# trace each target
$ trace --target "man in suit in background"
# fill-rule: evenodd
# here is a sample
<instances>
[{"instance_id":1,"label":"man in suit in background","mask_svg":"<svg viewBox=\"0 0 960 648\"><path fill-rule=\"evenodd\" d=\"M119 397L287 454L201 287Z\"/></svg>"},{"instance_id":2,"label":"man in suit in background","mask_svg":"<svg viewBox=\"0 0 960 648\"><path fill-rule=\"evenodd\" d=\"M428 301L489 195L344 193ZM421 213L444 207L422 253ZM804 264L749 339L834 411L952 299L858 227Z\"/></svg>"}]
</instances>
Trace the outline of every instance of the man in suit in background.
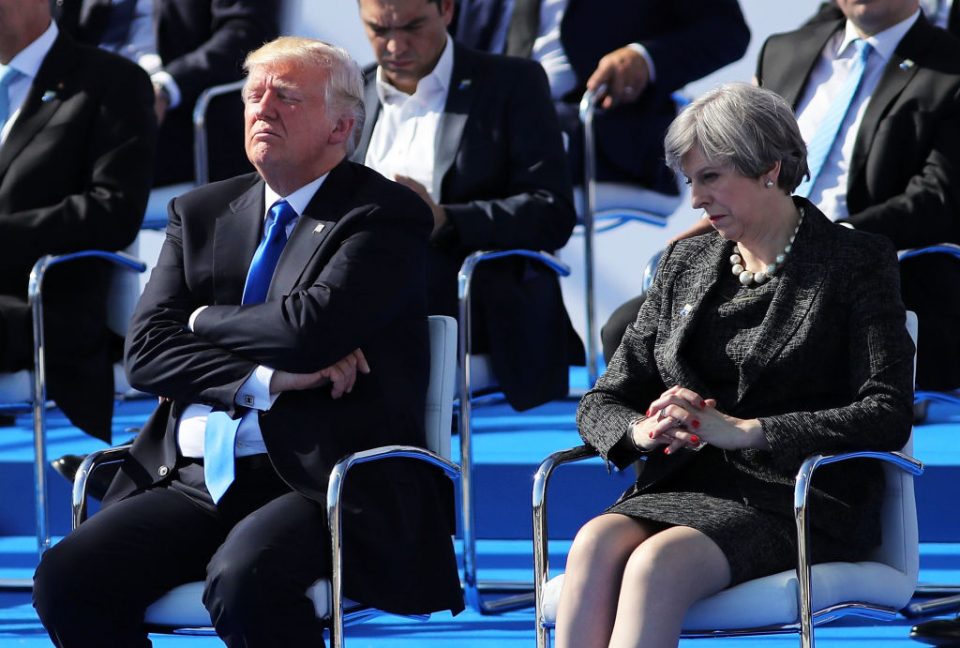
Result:
<instances>
[{"instance_id":1,"label":"man in suit in background","mask_svg":"<svg viewBox=\"0 0 960 648\"><path fill-rule=\"evenodd\" d=\"M155 126L149 80L144 72L119 56L76 44L52 23L48 0L0 0L0 201L0 371L27 369L33 362L31 313L27 300L27 282L32 265L43 255L67 253L85 249L119 250L131 244L139 229L149 190L155 139ZM52 269L44 285L46 356L49 394L75 425L99 439L110 440L113 405L113 362L116 343L106 324L107 292L110 268L100 261L87 260Z\"/></svg>"},{"instance_id":2,"label":"man in suit in background","mask_svg":"<svg viewBox=\"0 0 960 648\"><path fill-rule=\"evenodd\" d=\"M810 199L833 220L889 237L899 250L947 242L960 243L960 43L921 15L917 0L877 0L871 3L838 0L837 5L844 15L839 19L814 23L793 32L771 36L761 51L756 75L760 84L781 94L795 107L802 134L812 151L814 139L853 68L858 39L869 44L863 76L847 110L826 150L822 167L806 190ZM956 333L960 317L960 263L939 254L912 259L902 266L902 290L906 306L919 314L917 386L928 389L960 388L960 337Z\"/></svg>"},{"instance_id":3,"label":"man in suit in background","mask_svg":"<svg viewBox=\"0 0 960 648\"><path fill-rule=\"evenodd\" d=\"M209 87L242 79L241 64L246 54L278 34L279 0L50 0L60 27L79 41L115 51L140 64L152 77L155 95L155 108L160 129L154 185L158 186L194 180L192 110L201 92ZM242 104L233 95L214 100L208 117L209 163L210 178L215 181L252 170L242 150Z\"/></svg>"},{"instance_id":4,"label":"man in suit in background","mask_svg":"<svg viewBox=\"0 0 960 648\"><path fill-rule=\"evenodd\" d=\"M469 0L462 0L454 30L457 40L476 49L535 59L545 67L563 129L571 135L571 163L576 181L582 171L582 140L576 108L584 91L607 85L601 104L606 110L596 117L597 171L599 180L632 183L663 193L677 195L677 182L663 163L662 137L676 113L672 92L742 57L749 42L749 30L736 0Z\"/></svg>"},{"instance_id":5,"label":"man in suit in background","mask_svg":"<svg viewBox=\"0 0 960 648\"><path fill-rule=\"evenodd\" d=\"M368 118L353 158L414 189L434 211L434 226L428 258L428 304L431 313L457 316L457 273L466 255L478 250L519 248L551 251L564 247L576 223L560 130L551 104L545 74L536 63L476 52L458 44L446 34L454 9L453 0L359 0L360 15L379 65L367 71L365 101ZM507 257L478 267L472 292L473 349L491 355L492 370L511 405L520 411L568 394L568 364L582 362L582 346L569 323L556 274L537 261Z\"/></svg>"},{"instance_id":6,"label":"man in suit in background","mask_svg":"<svg viewBox=\"0 0 960 648\"><path fill-rule=\"evenodd\" d=\"M257 172L199 188L171 201L166 242L135 314L127 344L127 368L131 384L165 399L136 439L99 512L45 554L35 576L34 601L40 617L58 647L85 646L94 635L102 645L147 646L142 613L154 599L178 584L206 579L204 601L219 636L231 647L323 645L323 627L304 591L331 571L325 497L330 468L346 454L386 444L424 445L424 409L429 366L425 295L425 253L432 220L428 209L414 193L346 159L363 116L361 71L343 50L314 40L288 37L271 42L248 56L245 92L245 149ZM351 476L344 505L345 595L399 614L463 608L452 542L452 489L448 480L427 464L397 461L359 467ZM374 374L353 381L367 358Z\"/></svg>"}]
</instances>

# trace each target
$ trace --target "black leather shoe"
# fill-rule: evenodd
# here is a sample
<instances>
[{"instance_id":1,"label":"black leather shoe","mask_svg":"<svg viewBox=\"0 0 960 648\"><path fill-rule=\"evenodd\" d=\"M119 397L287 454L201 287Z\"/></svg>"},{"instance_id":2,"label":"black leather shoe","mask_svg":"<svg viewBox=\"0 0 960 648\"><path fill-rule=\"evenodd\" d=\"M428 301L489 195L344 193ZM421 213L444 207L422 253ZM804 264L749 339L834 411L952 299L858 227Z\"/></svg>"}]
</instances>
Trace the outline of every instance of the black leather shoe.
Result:
<instances>
[{"instance_id":1,"label":"black leather shoe","mask_svg":"<svg viewBox=\"0 0 960 648\"><path fill-rule=\"evenodd\" d=\"M101 500L105 494L116 472L116 466L108 465L99 468L90 475L87 482L87 494L94 499ZM65 478L71 483L75 482L76 475L85 456L68 454L49 462L53 469Z\"/></svg>"},{"instance_id":2,"label":"black leather shoe","mask_svg":"<svg viewBox=\"0 0 960 648\"><path fill-rule=\"evenodd\" d=\"M941 619L924 622L913 626L909 636L913 639L925 643L937 646L947 646L960 647L960 618Z\"/></svg>"}]
</instances>

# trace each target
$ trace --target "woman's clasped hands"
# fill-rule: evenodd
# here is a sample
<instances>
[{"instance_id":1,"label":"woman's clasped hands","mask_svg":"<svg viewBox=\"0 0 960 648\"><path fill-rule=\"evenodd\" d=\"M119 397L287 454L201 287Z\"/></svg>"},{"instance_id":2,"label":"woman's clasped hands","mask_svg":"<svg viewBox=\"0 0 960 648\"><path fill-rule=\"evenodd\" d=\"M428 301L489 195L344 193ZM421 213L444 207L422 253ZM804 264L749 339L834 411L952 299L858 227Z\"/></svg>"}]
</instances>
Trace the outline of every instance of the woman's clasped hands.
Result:
<instances>
[{"instance_id":1,"label":"woman's clasped hands","mask_svg":"<svg viewBox=\"0 0 960 648\"><path fill-rule=\"evenodd\" d=\"M665 454L671 454L683 448L699 449L706 443L725 449L759 448L764 449L769 447L764 437L758 419L743 420L727 415L716 409L716 400L704 397L689 389L674 385L651 403L646 413L646 418L636 421L631 428L632 442L640 449L650 451L662 447Z\"/></svg>"}]
</instances>

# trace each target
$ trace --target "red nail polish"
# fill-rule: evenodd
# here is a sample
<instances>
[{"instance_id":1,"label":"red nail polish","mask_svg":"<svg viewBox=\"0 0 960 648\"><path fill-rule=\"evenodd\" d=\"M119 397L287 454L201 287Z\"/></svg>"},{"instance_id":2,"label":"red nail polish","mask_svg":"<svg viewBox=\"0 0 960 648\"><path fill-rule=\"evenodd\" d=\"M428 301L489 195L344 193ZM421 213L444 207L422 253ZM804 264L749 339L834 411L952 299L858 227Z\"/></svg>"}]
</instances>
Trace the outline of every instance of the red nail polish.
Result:
<instances>
[{"instance_id":1,"label":"red nail polish","mask_svg":"<svg viewBox=\"0 0 960 648\"><path fill-rule=\"evenodd\" d=\"M701 425L699 421L700 420L694 419L691 422L691 427L695 428L693 429L698 429Z\"/></svg>"},{"instance_id":2,"label":"red nail polish","mask_svg":"<svg viewBox=\"0 0 960 648\"><path fill-rule=\"evenodd\" d=\"M649 407L646 411L646 416L649 417L651 416L651 410Z\"/></svg>"},{"instance_id":3,"label":"red nail polish","mask_svg":"<svg viewBox=\"0 0 960 648\"><path fill-rule=\"evenodd\" d=\"M699 437L696 435L691 435L690 439L691 443L698 445L699 445L700 441Z\"/></svg>"},{"instance_id":4,"label":"red nail polish","mask_svg":"<svg viewBox=\"0 0 960 648\"><path fill-rule=\"evenodd\" d=\"M669 455L671 454L671 451L669 447L665 447L664 452L664 454Z\"/></svg>"},{"instance_id":5,"label":"red nail polish","mask_svg":"<svg viewBox=\"0 0 960 648\"><path fill-rule=\"evenodd\" d=\"M649 434L649 436L652 440L654 437L654 433L652 430Z\"/></svg>"}]
</instances>

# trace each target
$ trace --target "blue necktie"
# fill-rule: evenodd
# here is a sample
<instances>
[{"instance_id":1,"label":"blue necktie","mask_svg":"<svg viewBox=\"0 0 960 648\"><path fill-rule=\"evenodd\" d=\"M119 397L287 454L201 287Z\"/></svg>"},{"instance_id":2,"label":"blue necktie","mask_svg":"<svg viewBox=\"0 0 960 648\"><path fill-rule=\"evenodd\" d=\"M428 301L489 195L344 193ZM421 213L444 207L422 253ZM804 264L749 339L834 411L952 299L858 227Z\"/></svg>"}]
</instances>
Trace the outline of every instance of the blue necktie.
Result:
<instances>
[{"instance_id":1,"label":"blue necktie","mask_svg":"<svg viewBox=\"0 0 960 648\"><path fill-rule=\"evenodd\" d=\"M835 140L863 78L867 60L872 48L866 40L858 39L853 42L856 52L847 79L807 147L807 158L810 174L809 178L800 184L793 193L805 197L809 195L824 166L834 145Z\"/></svg>"},{"instance_id":2,"label":"blue necktie","mask_svg":"<svg viewBox=\"0 0 960 648\"><path fill-rule=\"evenodd\" d=\"M8 66L0 65L0 130L1 132L10 116L10 112L9 87L12 83L21 73L17 70Z\"/></svg>"},{"instance_id":3,"label":"blue necktie","mask_svg":"<svg viewBox=\"0 0 960 648\"><path fill-rule=\"evenodd\" d=\"M266 234L257 249L249 267L242 300L242 304L255 304L265 302L266 295L280 256L287 241L286 228L297 216L296 211L284 200L279 200L270 208ZM212 412L208 415L204 439L204 473L206 486L215 503L219 502L235 478L234 455L237 431L241 418L233 419L225 412Z\"/></svg>"}]
</instances>

